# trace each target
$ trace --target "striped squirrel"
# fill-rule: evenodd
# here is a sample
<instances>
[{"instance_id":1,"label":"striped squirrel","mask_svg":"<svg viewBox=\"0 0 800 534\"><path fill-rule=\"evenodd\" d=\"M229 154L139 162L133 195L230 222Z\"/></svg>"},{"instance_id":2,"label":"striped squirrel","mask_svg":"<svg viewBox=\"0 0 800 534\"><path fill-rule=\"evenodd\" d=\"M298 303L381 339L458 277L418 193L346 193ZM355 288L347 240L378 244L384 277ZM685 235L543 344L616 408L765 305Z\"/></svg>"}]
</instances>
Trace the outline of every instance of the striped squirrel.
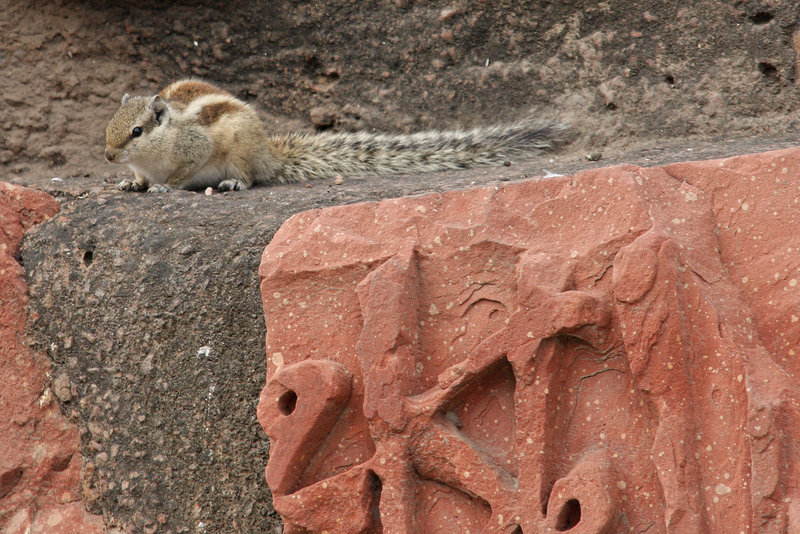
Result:
<instances>
[{"instance_id":1,"label":"striped squirrel","mask_svg":"<svg viewBox=\"0 0 800 534\"><path fill-rule=\"evenodd\" d=\"M153 97L132 97L126 94L106 130L105 158L112 163L126 164L134 171L134 180L126 179L117 184L120 190L162 192L171 188L200 189L211 186L221 191L244 190L254 184L292 182L341 174L377 174L427 172L503 164L509 157L531 155L559 140L566 128L561 123L524 120L510 125L451 131L430 131L406 135L355 133L294 133L279 135L268 135L253 108L226 91L204 81L190 79L174 82Z\"/></svg>"}]
</instances>

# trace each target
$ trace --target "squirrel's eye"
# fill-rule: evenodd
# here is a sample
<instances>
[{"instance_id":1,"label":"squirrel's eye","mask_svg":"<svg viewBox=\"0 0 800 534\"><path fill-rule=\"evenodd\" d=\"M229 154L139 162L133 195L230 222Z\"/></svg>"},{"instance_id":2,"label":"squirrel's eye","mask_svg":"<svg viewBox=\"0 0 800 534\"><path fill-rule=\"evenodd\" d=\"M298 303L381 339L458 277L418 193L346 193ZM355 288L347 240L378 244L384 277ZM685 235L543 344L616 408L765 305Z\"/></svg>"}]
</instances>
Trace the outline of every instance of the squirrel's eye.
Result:
<instances>
[{"instance_id":1,"label":"squirrel's eye","mask_svg":"<svg viewBox=\"0 0 800 534\"><path fill-rule=\"evenodd\" d=\"M138 137L142 135L142 128L137 126L138 127L134 127L131 134L131 137Z\"/></svg>"}]
</instances>

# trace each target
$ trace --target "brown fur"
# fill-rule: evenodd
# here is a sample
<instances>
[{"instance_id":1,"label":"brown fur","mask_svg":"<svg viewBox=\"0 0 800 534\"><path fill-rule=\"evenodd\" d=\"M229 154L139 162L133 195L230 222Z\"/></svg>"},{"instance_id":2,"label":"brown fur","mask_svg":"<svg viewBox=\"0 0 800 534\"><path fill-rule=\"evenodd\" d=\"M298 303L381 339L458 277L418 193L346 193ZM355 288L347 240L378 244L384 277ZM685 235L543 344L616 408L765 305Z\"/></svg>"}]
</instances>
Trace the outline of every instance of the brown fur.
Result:
<instances>
[{"instance_id":1,"label":"brown fur","mask_svg":"<svg viewBox=\"0 0 800 534\"><path fill-rule=\"evenodd\" d=\"M184 108L191 102L201 96L211 94L219 94L233 97L230 93L209 83L199 80L189 79L175 82L164 88L158 95L162 98L168 100L177 107Z\"/></svg>"},{"instance_id":2,"label":"brown fur","mask_svg":"<svg viewBox=\"0 0 800 534\"><path fill-rule=\"evenodd\" d=\"M227 100L225 101L217 102L204 106L198 114L199 122L205 126L208 126L218 121L223 115L235 113L244 109L244 106L234 100Z\"/></svg>"}]
</instances>

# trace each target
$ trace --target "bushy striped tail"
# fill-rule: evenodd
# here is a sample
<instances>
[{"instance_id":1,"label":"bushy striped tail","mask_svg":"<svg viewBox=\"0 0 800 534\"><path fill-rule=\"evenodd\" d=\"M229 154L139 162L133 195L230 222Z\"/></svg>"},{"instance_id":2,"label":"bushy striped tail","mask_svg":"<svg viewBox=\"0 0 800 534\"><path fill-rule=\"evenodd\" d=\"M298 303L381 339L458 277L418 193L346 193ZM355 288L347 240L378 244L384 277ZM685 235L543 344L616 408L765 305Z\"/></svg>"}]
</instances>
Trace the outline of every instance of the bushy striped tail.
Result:
<instances>
[{"instance_id":1,"label":"bushy striped tail","mask_svg":"<svg viewBox=\"0 0 800 534\"><path fill-rule=\"evenodd\" d=\"M499 165L512 158L530 156L562 140L567 129L562 123L524 120L513 124L466 130L420 132L408 135L357 133L325 133L313 134L297 133L270 137L269 145L280 168L276 181L291 182L336 175L416 173Z\"/></svg>"}]
</instances>

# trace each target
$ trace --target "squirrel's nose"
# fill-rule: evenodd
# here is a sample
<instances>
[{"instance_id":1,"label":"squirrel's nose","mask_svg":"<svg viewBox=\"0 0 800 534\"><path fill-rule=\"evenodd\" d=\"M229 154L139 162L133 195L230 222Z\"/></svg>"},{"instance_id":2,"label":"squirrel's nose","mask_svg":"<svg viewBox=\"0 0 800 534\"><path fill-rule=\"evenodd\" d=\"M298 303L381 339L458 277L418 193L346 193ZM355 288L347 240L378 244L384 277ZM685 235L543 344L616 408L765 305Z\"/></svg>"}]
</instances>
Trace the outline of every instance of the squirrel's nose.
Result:
<instances>
[{"instance_id":1,"label":"squirrel's nose","mask_svg":"<svg viewBox=\"0 0 800 534\"><path fill-rule=\"evenodd\" d=\"M105 150L105 159L109 162L113 162L116 158L117 154L116 153L113 149L107 148Z\"/></svg>"}]
</instances>

